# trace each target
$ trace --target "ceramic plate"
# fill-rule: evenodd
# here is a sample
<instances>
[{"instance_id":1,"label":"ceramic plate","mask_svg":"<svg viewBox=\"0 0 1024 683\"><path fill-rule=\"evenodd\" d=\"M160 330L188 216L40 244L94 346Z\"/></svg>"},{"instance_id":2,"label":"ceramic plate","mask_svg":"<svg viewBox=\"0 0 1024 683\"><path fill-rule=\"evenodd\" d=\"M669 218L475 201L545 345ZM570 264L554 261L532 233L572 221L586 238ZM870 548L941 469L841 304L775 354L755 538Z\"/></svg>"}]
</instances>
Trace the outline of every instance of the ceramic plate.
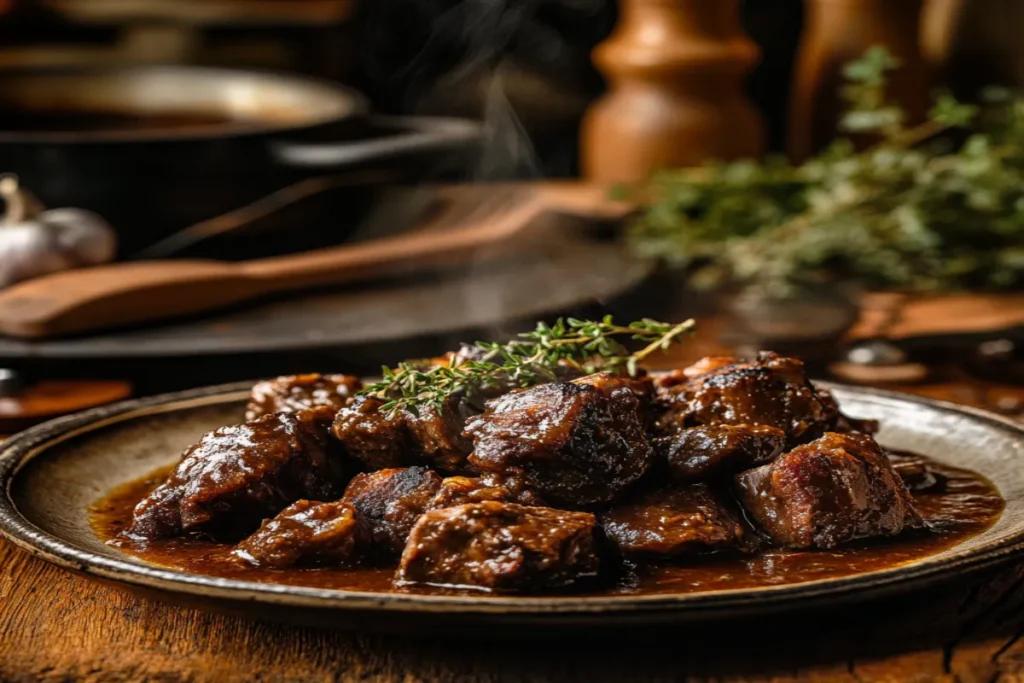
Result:
<instances>
[{"instance_id":1,"label":"ceramic plate","mask_svg":"<svg viewBox=\"0 0 1024 683\"><path fill-rule=\"evenodd\" d=\"M444 626L477 628L483 624L549 626L618 626L746 615L845 601L918 588L996 563L1024 550L1024 428L998 416L941 402L863 388L832 386L846 414L882 420L879 442L891 448L912 450L945 462L975 470L994 482L1007 502L1006 511L990 529L950 549L894 568L840 578L780 586L679 595L588 597L486 597L364 593L256 583L191 574L147 564L104 545L88 526L87 507L115 486L175 461L180 452L209 430L239 420L249 386L235 384L121 403L46 423L8 440L0 457L0 531L13 542L49 562L109 582L184 604L338 626L393 630L435 630Z\"/></svg>"}]
</instances>

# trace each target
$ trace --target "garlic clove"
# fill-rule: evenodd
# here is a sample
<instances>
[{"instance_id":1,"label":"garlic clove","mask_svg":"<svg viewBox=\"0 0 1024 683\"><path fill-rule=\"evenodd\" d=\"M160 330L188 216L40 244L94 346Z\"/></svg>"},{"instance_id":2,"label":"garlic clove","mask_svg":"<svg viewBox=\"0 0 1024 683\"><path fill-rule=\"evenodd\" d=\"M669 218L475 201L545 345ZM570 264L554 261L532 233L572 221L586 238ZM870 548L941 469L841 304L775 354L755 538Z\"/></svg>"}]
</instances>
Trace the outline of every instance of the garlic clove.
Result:
<instances>
[{"instance_id":1,"label":"garlic clove","mask_svg":"<svg viewBox=\"0 0 1024 683\"><path fill-rule=\"evenodd\" d=\"M4 227L0 232L0 287L5 287L24 280L68 269L74 266L74 262L65 250L61 249L56 240L55 231L50 230L43 224L32 221Z\"/></svg>"},{"instance_id":2,"label":"garlic clove","mask_svg":"<svg viewBox=\"0 0 1024 683\"><path fill-rule=\"evenodd\" d=\"M59 249L67 253L76 266L96 265L112 261L116 255L117 239L113 228L99 215L86 210L73 208L50 209L39 216L39 222L53 230Z\"/></svg>"}]
</instances>

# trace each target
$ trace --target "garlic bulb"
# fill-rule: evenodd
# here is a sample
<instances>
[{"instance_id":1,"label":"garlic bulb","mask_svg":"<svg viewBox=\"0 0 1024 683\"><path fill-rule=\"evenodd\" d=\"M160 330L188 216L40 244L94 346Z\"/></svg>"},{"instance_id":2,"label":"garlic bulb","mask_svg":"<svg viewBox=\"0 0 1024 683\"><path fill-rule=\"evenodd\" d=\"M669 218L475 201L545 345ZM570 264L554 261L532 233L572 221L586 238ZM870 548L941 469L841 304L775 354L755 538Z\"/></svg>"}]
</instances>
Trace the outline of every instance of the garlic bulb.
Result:
<instances>
[{"instance_id":1,"label":"garlic bulb","mask_svg":"<svg viewBox=\"0 0 1024 683\"><path fill-rule=\"evenodd\" d=\"M58 247L74 261L72 267L80 267L105 263L113 260L116 254L117 241L115 233L102 217L92 212L81 209L62 208L46 211L39 216L38 221L48 230L53 232Z\"/></svg>"},{"instance_id":2,"label":"garlic bulb","mask_svg":"<svg viewBox=\"0 0 1024 683\"><path fill-rule=\"evenodd\" d=\"M112 228L98 215L85 210L69 208L43 210L42 206L33 196L18 185L17 179L12 176L3 176L0 180L0 198L5 201L7 209L0 223L0 288L25 280L69 269L101 264L113 260L116 254L116 236Z\"/></svg>"}]
</instances>

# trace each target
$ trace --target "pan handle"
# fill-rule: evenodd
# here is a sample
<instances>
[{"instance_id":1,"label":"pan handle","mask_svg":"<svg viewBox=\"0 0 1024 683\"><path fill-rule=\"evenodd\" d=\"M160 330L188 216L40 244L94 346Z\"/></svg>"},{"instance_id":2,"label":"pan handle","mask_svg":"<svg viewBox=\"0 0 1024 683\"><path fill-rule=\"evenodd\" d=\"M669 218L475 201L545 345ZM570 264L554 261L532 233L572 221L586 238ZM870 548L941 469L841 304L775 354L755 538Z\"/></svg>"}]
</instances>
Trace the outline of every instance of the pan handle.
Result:
<instances>
[{"instance_id":1,"label":"pan handle","mask_svg":"<svg viewBox=\"0 0 1024 683\"><path fill-rule=\"evenodd\" d=\"M270 152L279 163L298 168L329 168L334 169L365 166L423 154L463 151L481 141L482 130L480 125L470 120L453 118L372 116L371 122L408 131L376 139L329 143L307 142L276 140L270 143Z\"/></svg>"}]
</instances>

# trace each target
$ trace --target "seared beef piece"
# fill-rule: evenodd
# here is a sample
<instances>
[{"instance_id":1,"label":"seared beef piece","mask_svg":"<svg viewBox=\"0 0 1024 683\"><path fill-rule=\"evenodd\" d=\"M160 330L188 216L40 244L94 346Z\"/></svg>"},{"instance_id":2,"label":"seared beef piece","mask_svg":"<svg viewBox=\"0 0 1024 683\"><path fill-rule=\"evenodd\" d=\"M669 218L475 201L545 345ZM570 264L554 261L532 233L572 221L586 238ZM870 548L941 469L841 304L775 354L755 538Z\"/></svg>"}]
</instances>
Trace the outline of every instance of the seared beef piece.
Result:
<instances>
[{"instance_id":1,"label":"seared beef piece","mask_svg":"<svg viewBox=\"0 0 1024 683\"><path fill-rule=\"evenodd\" d=\"M848 541L867 537L896 535L905 529L921 527L923 523L904 484L894 471L887 457L869 435L828 433L816 441L797 447L769 464L736 476L741 502L751 518L767 532L776 543L795 548L831 548Z\"/></svg>"},{"instance_id":2,"label":"seared beef piece","mask_svg":"<svg viewBox=\"0 0 1024 683\"><path fill-rule=\"evenodd\" d=\"M468 462L484 471L522 478L526 486L550 502L568 506L583 506L611 501L640 479L652 464L653 453L644 430L639 401L628 380L602 374L568 382L553 383L516 391L488 402L485 413L469 422L465 433L474 439L475 449Z\"/></svg>"},{"instance_id":3,"label":"seared beef piece","mask_svg":"<svg viewBox=\"0 0 1024 683\"><path fill-rule=\"evenodd\" d=\"M629 388L640 401L653 399L655 392L653 378L643 373L635 377L605 372L599 372L592 374L575 378L573 382L579 385L590 386L604 390L606 393L621 388Z\"/></svg>"},{"instance_id":4,"label":"seared beef piece","mask_svg":"<svg viewBox=\"0 0 1024 683\"><path fill-rule=\"evenodd\" d=\"M786 441L786 434L781 430L773 427L742 425L715 425L687 429L670 436L657 438L654 442L655 452L667 462L671 474L676 481L687 482L715 479L724 475L730 475L771 461L781 453Z\"/></svg>"},{"instance_id":5,"label":"seared beef piece","mask_svg":"<svg viewBox=\"0 0 1024 683\"><path fill-rule=\"evenodd\" d=\"M675 369L658 373L654 381L654 386L659 396L671 396L673 388L686 383L691 380L719 369L726 366L741 363L741 359L734 357L706 357L692 365L682 369Z\"/></svg>"},{"instance_id":6,"label":"seared beef piece","mask_svg":"<svg viewBox=\"0 0 1024 683\"><path fill-rule=\"evenodd\" d=\"M430 408L421 408L417 414L406 414L406 421L421 462L425 462L438 471L450 474L459 474L474 469L467 465L467 457L473 450L473 440L464 431L469 421L483 412L483 401L497 398L518 388L510 383L499 386L485 387L470 399L460 395L449 397L440 411ZM560 365L555 373L560 381L576 380L579 384L592 384L603 391L625 387L633 391L640 403L641 417L646 428L654 424L655 414L650 410L655 394L653 383L649 377L616 377L603 373L583 377L576 366ZM604 387L610 382L614 384L605 390Z\"/></svg>"},{"instance_id":7,"label":"seared beef piece","mask_svg":"<svg viewBox=\"0 0 1024 683\"><path fill-rule=\"evenodd\" d=\"M654 380L654 385L658 396L671 398L675 395L672 390L682 384L685 384L690 378L686 376L684 370L680 369L675 369L659 373Z\"/></svg>"},{"instance_id":8,"label":"seared beef piece","mask_svg":"<svg viewBox=\"0 0 1024 683\"><path fill-rule=\"evenodd\" d=\"M520 480L504 478L493 474L488 474L481 477L448 477L442 481L441 486L428 506L429 510L440 509L470 503L489 501L510 502L530 506L543 506L544 504L537 496L525 488Z\"/></svg>"},{"instance_id":9,"label":"seared beef piece","mask_svg":"<svg viewBox=\"0 0 1024 683\"><path fill-rule=\"evenodd\" d=\"M809 441L834 428L838 417L838 411L831 397L818 392L806 378L802 361L782 357L770 352L761 352L754 361L719 365L724 359L713 359L706 364L714 368L673 389L662 399L669 404L669 412L659 421L658 431L667 434L692 426L723 424L734 425L745 424L771 426L784 430L791 445Z\"/></svg>"},{"instance_id":10,"label":"seared beef piece","mask_svg":"<svg viewBox=\"0 0 1024 683\"><path fill-rule=\"evenodd\" d=\"M371 533L368 523L352 505L343 501L327 502L313 502L302 499L286 508L274 518L266 520L254 534L239 544L232 554L244 563L258 567L283 568L303 564L317 564L333 566L350 566L358 561L360 554L366 550L371 542Z\"/></svg>"},{"instance_id":11,"label":"seared beef piece","mask_svg":"<svg viewBox=\"0 0 1024 683\"><path fill-rule=\"evenodd\" d=\"M326 406L293 413L275 413L242 425L225 427L208 434L185 452L179 465L166 481L136 507L129 536L150 539L198 532L220 540L233 540L251 534L264 519L275 515L291 503L304 498L329 500L340 496L347 481L341 450L327 431L335 410Z\"/></svg>"},{"instance_id":12,"label":"seared beef piece","mask_svg":"<svg viewBox=\"0 0 1024 683\"><path fill-rule=\"evenodd\" d=\"M894 470L910 491L930 491L942 487L945 482L945 478L933 472L929 466L927 460L921 456L909 454L902 454L888 453L889 460Z\"/></svg>"},{"instance_id":13,"label":"seared beef piece","mask_svg":"<svg viewBox=\"0 0 1024 683\"><path fill-rule=\"evenodd\" d=\"M472 442L462 434L467 418L478 413L458 397L449 397L440 413L429 407L420 408L417 416L404 410L392 415L378 410L386 401L372 396L357 396L352 403L339 411L332 430L336 438L341 441L349 455L360 462L367 470L374 470L428 464L442 471L455 473L465 469L466 456L472 451Z\"/></svg>"},{"instance_id":14,"label":"seared beef piece","mask_svg":"<svg viewBox=\"0 0 1024 683\"><path fill-rule=\"evenodd\" d=\"M564 588L596 576L599 568L595 537L595 518L591 514L489 501L442 509L424 514L415 525L403 553L396 579L401 584L423 584L474 587L496 592L533 592Z\"/></svg>"},{"instance_id":15,"label":"seared beef piece","mask_svg":"<svg viewBox=\"0 0 1024 683\"><path fill-rule=\"evenodd\" d=\"M831 431L843 433L852 432L857 432L871 435L876 433L880 427L877 420L851 418L841 413L837 402L830 392L824 388L817 388L817 394L826 411L836 416L834 425Z\"/></svg>"},{"instance_id":16,"label":"seared beef piece","mask_svg":"<svg viewBox=\"0 0 1024 683\"><path fill-rule=\"evenodd\" d=\"M182 493L180 485L171 485L166 482L152 491L149 495L137 504L133 511L133 521L123 534L135 540L150 540L176 537L182 535L182 529L180 501Z\"/></svg>"},{"instance_id":17,"label":"seared beef piece","mask_svg":"<svg viewBox=\"0 0 1024 683\"><path fill-rule=\"evenodd\" d=\"M415 464L412 438L406 423L406 414L401 412L393 416L378 409L386 402L374 396L360 395L337 413L331 432L343 445L348 455L370 470L400 467Z\"/></svg>"},{"instance_id":18,"label":"seared beef piece","mask_svg":"<svg viewBox=\"0 0 1024 683\"><path fill-rule=\"evenodd\" d=\"M458 473L466 468L466 458L472 451L472 440L462 434L469 418L481 413L459 397L451 396L446 399L442 409L438 411L429 407L421 407L417 414L407 413L405 417L408 430L411 435L416 453L417 462L426 463L443 472L450 473Z\"/></svg>"},{"instance_id":19,"label":"seared beef piece","mask_svg":"<svg viewBox=\"0 0 1024 683\"><path fill-rule=\"evenodd\" d=\"M721 495L703 483L660 490L647 493L632 501L615 506L602 516L602 523L605 533L625 557L661 558L737 547L749 545L743 525Z\"/></svg>"},{"instance_id":20,"label":"seared beef piece","mask_svg":"<svg viewBox=\"0 0 1024 683\"><path fill-rule=\"evenodd\" d=\"M639 403L639 413L645 431L651 429L664 409L657 402L657 391L653 378L641 370L639 375L635 377L602 372L574 379L575 383L593 386L607 393L622 388L627 388L634 393Z\"/></svg>"},{"instance_id":21,"label":"seared beef piece","mask_svg":"<svg viewBox=\"0 0 1024 683\"><path fill-rule=\"evenodd\" d=\"M286 376L258 383L252 388L250 401L247 407L246 420L251 421L263 415L279 412L291 413L318 406L328 406L340 410L363 386L357 377L343 375L305 374L296 376Z\"/></svg>"},{"instance_id":22,"label":"seared beef piece","mask_svg":"<svg viewBox=\"0 0 1024 683\"><path fill-rule=\"evenodd\" d=\"M710 356L702 359L682 370L682 372L687 379L694 379L714 372L726 367L732 366L744 362L740 358L728 356Z\"/></svg>"},{"instance_id":23,"label":"seared beef piece","mask_svg":"<svg viewBox=\"0 0 1024 683\"><path fill-rule=\"evenodd\" d=\"M397 557L402 551L409 533L419 516L427 510L441 486L442 480L438 474L424 467L411 467L399 469L388 469L356 475L345 491L343 500L353 505L367 520L372 531L376 551L384 558Z\"/></svg>"}]
</instances>

